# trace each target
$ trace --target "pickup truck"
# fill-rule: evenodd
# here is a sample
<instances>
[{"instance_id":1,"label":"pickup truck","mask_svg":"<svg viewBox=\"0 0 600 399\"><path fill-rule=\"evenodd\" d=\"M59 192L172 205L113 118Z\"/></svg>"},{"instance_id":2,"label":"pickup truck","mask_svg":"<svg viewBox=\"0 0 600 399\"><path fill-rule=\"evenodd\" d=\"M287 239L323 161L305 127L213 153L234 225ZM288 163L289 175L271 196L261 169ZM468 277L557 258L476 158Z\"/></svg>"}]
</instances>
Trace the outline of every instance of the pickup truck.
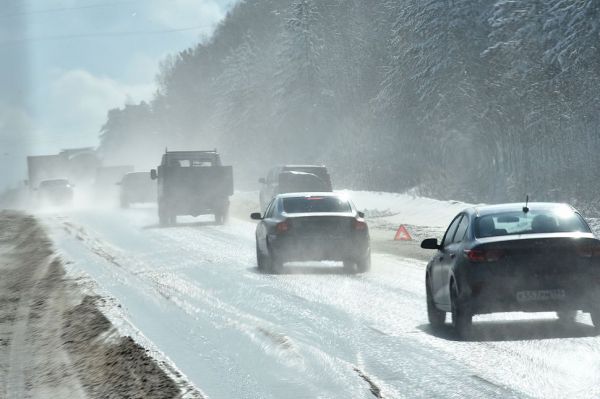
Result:
<instances>
[{"instance_id":1,"label":"pickup truck","mask_svg":"<svg viewBox=\"0 0 600 399\"><path fill-rule=\"evenodd\" d=\"M176 224L177 216L184 215L197 216L207 214L214 214L216 224L224 224L228 218L229 206L229 198L233 193L233 177L232 166L223 166L218 151L166 151L158 168L151 170L151 178L157 181L157 193L159 222L161 226Z\"/></svg>"}]
</instances>

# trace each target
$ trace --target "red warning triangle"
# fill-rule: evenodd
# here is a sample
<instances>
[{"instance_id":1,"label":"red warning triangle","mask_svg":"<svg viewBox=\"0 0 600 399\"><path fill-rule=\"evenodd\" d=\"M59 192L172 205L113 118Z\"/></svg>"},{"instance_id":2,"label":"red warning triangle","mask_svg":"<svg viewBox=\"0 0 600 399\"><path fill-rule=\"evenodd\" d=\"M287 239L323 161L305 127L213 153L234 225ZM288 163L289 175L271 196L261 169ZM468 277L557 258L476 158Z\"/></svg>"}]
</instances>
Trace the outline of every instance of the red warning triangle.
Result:
<instances>
[{"instance_id":1,"label":"red warning triangle","mask_svg":"<svg viewBox=\"0 0 600 399\"><path fill-rule=\"evenodd\" d=\"M404 226L405 225L400 225L396 233L394 240L404 241L408 241L412 240L412 238L408 231Z\"/></svg>"}]
</instances>

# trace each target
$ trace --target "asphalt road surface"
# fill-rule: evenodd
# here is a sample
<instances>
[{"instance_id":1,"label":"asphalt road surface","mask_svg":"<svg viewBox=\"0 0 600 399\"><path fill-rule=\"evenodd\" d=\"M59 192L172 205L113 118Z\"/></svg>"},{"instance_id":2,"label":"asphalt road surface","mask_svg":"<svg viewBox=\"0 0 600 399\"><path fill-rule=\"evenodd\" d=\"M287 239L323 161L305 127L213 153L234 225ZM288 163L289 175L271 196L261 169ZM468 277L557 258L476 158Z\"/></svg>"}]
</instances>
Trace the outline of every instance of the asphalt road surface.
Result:
<instances>
[{"instance_id":1,"label":"asphalt road surface","mask_svg":"<svg viewBox=\"0 0 600 399\"><path fill-rule=\"evenodd\" d=\"M158 228L154 208L135 208L127 210L85 210L41 215L57 249L67 263L68 274L88 276L97 283L97 292L118 304L120 314L210 398L476 398L489 397L592 398L600 396L600 338L594 335L588 314L580 314L576 326L561 327L554 314L502 314L475 317L474 338L467 343L456 340L450 329L434 332L429 328L426 317L423 255L416 256L414 244L400 244L392 251L390 242L372 246L388 250L374 253L372 270L367 274L345 275L340 264L307 263L287 265L282 275L268 275L257 272L253 222L234 218L225 226L215 226L210 219L183 218L176 227Z\"/></svg>"}]
</instances>

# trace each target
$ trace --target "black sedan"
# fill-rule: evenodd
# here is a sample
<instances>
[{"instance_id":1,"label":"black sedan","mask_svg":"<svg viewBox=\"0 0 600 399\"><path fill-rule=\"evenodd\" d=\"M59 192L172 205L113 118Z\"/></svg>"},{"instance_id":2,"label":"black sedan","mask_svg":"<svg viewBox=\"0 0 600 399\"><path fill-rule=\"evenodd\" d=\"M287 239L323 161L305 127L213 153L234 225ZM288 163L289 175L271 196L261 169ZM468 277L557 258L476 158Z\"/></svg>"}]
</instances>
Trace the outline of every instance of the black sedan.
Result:
<instances>
[{"instance_id":1,"label":"black sedan","mask_svg":"<svg viewBox=\"0 0 600 399\"><path fill-rule=\"evenodd\" d=\"M430 324L435 328L444 324L447 312L451 313L453 326L459 336L469 335L473 315L497 312L522 311L532 312L555 311L560 320L566 322L573 322L577 311L589 312L596 330L600 328L600 242L592 233L588 225L579 213L569 205L550 203L532 203L527 206L511 204L476 207L464 210L454 218L439 244L436 239L423 240L421 248L438 250L427 266L426 278L427 311Z\"/></svg>"},{"instance_id":2,"label":"black sedan","mask_svg":"<svg viewBox=\"0 0 600 399\"><path fill-rule=\"evenodd\" d=\"M370 267L370 243L368 227L362 213L358 211L353 203L344 195L329 192L325 193L298 193L278 195L271 200L264 215L253 213L250 218L260 221L256 229L256 246L258 269L267 272L279 272L285 262L300 261L343 261L344 267L348 272L366 272Z\"/></svg>"}]
</instances>

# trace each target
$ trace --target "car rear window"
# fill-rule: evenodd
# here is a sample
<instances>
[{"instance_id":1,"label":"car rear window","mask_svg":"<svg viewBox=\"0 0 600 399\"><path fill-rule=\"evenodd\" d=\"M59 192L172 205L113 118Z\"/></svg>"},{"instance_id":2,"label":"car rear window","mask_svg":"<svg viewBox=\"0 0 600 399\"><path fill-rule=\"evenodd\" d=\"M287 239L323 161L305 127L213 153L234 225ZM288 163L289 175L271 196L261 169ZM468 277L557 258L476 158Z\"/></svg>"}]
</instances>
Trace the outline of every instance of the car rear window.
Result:
<instances>
[{"instance_id":1,"label":"car rear window","mask_svg":"<svg viewBox=\"0 0 600 399\"><path fill-rule=\"evenodd\" d=\"M281 193L308 192L319 192L330 191L330 189L317 175L301 172L285 172L280 174L279 191Z\"/></svg>"},{"instance_id":2,"label":"car rear window","mask_svg":"<svg viewBox=\"0 0 600 399\"><path fill-rule=\"evenodd\" d=\"M496 236L522 234L556 233L567 232L584 232L589 233L590 229L580 215L569 208L562 208L543 210L531 210L526 213L521 211L513 212L504 212L496 214L482 216L476 219L475 224L475 237L482 238Z\"/></svg>"},{"instance_id":3,"label":"car rear window","mask_svg":"<svg viewBox=\"0 0 600 399\"><path fill-rule=\"evenodd\" d=\"M299 197L283 198L283 204L284 212L289 213L340 213L351 212L351 208L349 200L337 197L325 196L322 197L316 196L311 197Z\"/></svg>"}]
</instances>

